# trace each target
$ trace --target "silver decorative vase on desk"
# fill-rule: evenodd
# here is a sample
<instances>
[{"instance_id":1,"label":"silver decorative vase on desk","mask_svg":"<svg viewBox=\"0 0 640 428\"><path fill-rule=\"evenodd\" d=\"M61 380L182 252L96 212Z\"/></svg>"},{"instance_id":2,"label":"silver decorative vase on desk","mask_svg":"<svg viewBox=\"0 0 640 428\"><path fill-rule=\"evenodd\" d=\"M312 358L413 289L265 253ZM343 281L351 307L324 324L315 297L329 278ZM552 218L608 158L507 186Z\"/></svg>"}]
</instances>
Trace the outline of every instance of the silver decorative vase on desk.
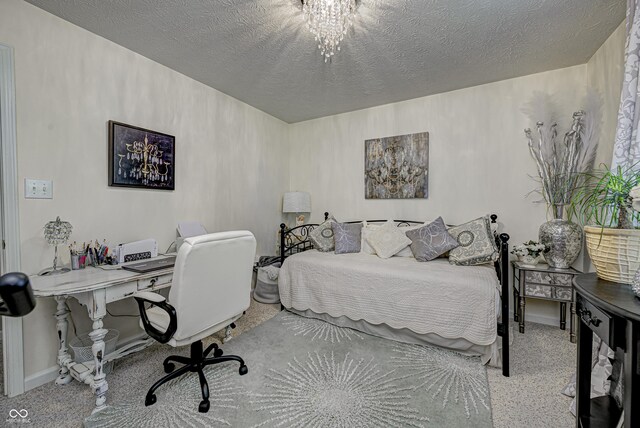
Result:
<instances>
[{"instance_id":1,"label":"silver decorative vase on desk","mask_svg":"<svg viewBox=\"0 0 640 428\"><path fill-rule=\"evenodd\" d=\"M539 241L547 246L548 251L544 253L544 257L550 267L567 269L576 260L582 248L583 236L583 230L579 225L563 219L563 205L554 205L552 208L556 218L541 225L539 231Z\"/></svg>"}]
</instances>

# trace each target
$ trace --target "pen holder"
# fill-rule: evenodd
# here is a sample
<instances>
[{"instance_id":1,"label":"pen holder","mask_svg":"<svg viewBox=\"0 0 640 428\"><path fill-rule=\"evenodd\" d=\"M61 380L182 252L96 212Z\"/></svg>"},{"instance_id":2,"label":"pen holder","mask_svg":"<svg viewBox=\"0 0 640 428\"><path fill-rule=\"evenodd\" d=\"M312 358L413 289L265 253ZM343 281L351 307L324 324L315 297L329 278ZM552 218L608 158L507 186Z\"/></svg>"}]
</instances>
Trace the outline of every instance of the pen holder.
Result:
<instances>
[{"instance_id":1,"label":"pen holder","mask_svg":"<svg viewBox=\"0 0 640 428\"><path fill-rule=\"evenodd\" d=\"M71 266L72 270L75 270L84 269L86 265L86 255L72 254L71 255Z\"/></svg>"},{"instance_id":2,"label":"pen holder","mask_svg":"<svg viewBox=\"0 0 640 428\"><path fill-rule=\"evenodd\" d=\"M71 266L72 270L79 270L80 268L80 256L72 254L71 255Z\"/></svg>"}]
</instances>

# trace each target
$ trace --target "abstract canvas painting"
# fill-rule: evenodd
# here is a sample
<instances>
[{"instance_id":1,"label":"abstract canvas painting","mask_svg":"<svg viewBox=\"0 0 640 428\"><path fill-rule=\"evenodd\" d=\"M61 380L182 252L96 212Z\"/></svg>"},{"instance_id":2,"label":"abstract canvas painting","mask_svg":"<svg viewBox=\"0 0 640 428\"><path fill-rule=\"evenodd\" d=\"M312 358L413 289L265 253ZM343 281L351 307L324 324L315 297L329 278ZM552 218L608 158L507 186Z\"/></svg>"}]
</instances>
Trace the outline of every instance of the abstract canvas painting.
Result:
<instances>
[{"instance_id":1,"label":"abstract canvas painting","mask_svg":"<svg viewBox=\"0 0 640 428\"><path fill-rule=\"evenodd\" d=\"M175 137L157 132L109 120L109 186L132 187L168 190L175 190Z\"/></svg>"},{"instance_id":2,"label":"abstract canvas painting","mask_svg":"<svg viewBox=\"0 0 640 428\"><path fill-rule=\"evenodd\" d=\"M365 199L411 199L428 197L428 178L429 136L428 132L419 133L383 138L365 140Z\"/></svg>"}]
</instances>

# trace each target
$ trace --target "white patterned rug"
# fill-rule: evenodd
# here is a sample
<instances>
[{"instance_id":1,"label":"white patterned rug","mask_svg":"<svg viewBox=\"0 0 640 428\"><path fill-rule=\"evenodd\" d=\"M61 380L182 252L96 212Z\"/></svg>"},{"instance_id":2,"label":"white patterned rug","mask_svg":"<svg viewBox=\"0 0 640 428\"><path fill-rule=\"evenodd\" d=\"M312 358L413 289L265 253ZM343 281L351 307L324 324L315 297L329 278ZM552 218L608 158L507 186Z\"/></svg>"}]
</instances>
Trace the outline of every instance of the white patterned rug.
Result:
<instances>
[{"instance_id":1,"label":"white patterned rug","mask_svg":"<svg viewBox=\"0 0 640 428\"><path fill-rule=\"evenodd\" d=\"M438 348L403 344L379 338L349 329L337 327L322 321L304 318L287 312L281 312L273 318L223 346L224 353L242 356L250 370L246 376L238 376L238 363L225 363L208 367L206 373L209 385L211 408L207 414L198 413L198 405L201 399L197 374L190 374L165 385L157 391L157 403L149 407L144 406L145 391L141 391L138 402L114 403L106 409L86 419L85 426L92 427L357 427L492 427L488 381L485 368L477 358L467 357ZM161 365L157 370L157 380L164 375ZM156 379L149 379L150 386Z\"/></svg>"}]
</instances>

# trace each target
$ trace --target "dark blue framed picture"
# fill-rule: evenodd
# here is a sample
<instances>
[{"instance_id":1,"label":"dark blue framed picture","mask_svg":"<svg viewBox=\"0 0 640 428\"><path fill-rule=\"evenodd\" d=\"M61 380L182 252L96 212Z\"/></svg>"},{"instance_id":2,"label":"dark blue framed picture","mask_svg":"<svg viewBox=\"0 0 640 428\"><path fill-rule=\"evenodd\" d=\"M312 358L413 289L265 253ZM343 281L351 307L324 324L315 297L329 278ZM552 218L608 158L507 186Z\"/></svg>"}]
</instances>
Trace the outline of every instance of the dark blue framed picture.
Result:
<instances>
[{"instance_id":1,"label":"dark blue framed picture","mask_svg":"<svg viewBox=\"0 0 640 428\"><path fill-rule=\"evenodd\" d=\"M175 137L170 135L109 120L108 126L109 142L109 186L169 190L175 190Z\"/></svg>"}]
</instances>

